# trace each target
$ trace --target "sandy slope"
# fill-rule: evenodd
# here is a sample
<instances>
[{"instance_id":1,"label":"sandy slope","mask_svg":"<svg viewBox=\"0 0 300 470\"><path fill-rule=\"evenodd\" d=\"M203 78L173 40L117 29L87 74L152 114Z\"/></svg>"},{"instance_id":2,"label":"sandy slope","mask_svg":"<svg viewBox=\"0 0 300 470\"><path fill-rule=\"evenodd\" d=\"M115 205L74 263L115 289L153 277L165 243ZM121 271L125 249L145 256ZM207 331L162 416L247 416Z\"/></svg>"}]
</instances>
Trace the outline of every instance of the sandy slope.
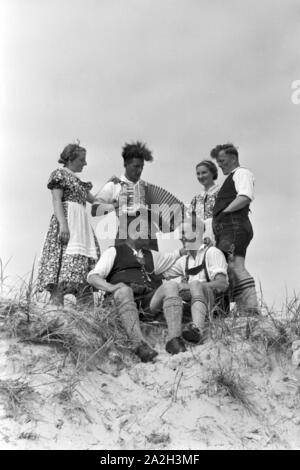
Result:
<instances>
[{"instance_id":1,"label":"sandy slope","mask_svg":"<svg viewBox=\"0 0 300 470\"><path fill-rule=\"evenodd\" d=\"M9 409L8 396L0 392L0 448L5 449L222 449L249 449L300 448L300 371L291 365L290 353L267 352L263 343L253 337L247 340L241 336L228 336L220 340L208 341L204 345L190 348L187 352L171 357L164 350L161 336L157 345L161 352L154 364L147 364L131 361L121 367L118 357L114 355L100 365L100 370L82 371L54 347L33 345L9 338L3 330L0 339L0 371L2 384L11 378L25 380L29 387ZM215 381L221 369L232 374L246 392L246 407L228 394L227 390Z\"/></svg>"}]
</instances>

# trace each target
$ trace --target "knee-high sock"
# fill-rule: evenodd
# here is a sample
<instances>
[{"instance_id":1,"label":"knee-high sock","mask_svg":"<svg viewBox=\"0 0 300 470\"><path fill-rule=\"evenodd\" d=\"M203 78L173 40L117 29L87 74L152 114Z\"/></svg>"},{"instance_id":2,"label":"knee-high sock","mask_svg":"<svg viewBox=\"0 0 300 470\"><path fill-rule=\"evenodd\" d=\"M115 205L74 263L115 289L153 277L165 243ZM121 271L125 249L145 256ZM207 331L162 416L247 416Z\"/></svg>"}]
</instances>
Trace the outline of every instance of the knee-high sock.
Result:
<instances>
[{"instance_id":1,"label":"knee-high sock","mask_svg":"<svg viewBox=\"0 0 300 470\"><path fill-rule=\"evenodd\" d=\"M118 310L122 323L129 338L133 341L134 345L138 344L142 341L146 342L140 327L140 324L138 312L135 302L133 300L129 300L125 302L118 306Z\"/></svg>"},{"instance_id":2,"label":"knee-high sock","mask_svg":"<svg viewBox=\"0 0 300 470\"><path fill-rule=\"evenodd\" d=\"M164 299L163 304L163 310L165 318L167 323L168 329L168 338L169 340L173 338L181 336L182 330L182 298L175 296L171 296L173 297L168 297Z\"/></svg>"},{"instance_id":3,"label":"knee-high sock","mask_svg":"<svg viewBox=\"0 0 300 470\"><path fill-rule=\"evenodd\" d=\"M193 323L198 327L201 333L203 333L204 329L206 316L208 312L207 304L206 303L203 299L202 297L196 297L196 296L192 299L191 304L191 311Z\"/></svg>"}]
</instances>

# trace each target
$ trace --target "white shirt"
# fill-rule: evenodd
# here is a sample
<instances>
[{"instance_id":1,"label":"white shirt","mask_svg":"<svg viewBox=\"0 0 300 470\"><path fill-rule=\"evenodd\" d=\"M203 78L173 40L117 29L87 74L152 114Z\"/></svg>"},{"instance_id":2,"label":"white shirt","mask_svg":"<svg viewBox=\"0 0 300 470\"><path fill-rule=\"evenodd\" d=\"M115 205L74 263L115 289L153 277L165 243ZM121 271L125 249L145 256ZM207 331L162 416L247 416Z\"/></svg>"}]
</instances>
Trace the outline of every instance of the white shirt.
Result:
<instances>
[{"instance_id":1,"label":"white shirt","mask_svg":"<svg viewBox=\"0 0 300 470\"><path fill-rule=\"evenodd\" d=\"M103 187L97 194L95 199L99 202L104 202L110 204L114 203L113 202L118 200L120 193L121 189L121 185L120 183L108 182ZM125 175L120 176L120 180L132 186L133 186L134 190L139 190L140 180L139 180L135 183L127 179Z\"/></svg>"},{"instance_id":2,"label":"white shirt","mask_svg":"<svg viewBox=\"0 0 300 470\"><path fill-rule=\"evenodd\" d=\"M247 196L252 202L254 199L254 185L255 181L253 173L248 169L246 168L241 167L237 167L232 171L233 175L233 179L237 193L237 196Z\"/></svg>"},{"instance_id":3,"label":"white shirt","mask_svg":"<svg viewBox=\"0 0 300 470\"><path fill-rule=\"evenodd\" d=\"M101 256L94 269L88 274L87 279L88 283L91 275L98 274L102 279L106 279L112 269L116 256L116 247L110 247L102 253ZM180 251L179 249L171 253L163 253L155 251L151 251L153 257L154 269L154 273L158 275L163 273L169 269L180 257ZM134 253L139 254L136 250L132 249Z\"/></svg>"},{"instance_id":4,"label":"white shirt","mask_svg":"<svg viewBox=\"0 0 300 470\"><path fill-rule=\"evenodd\" d=\"M201 245L194 259L192 255L186 255L180 258L168 271L164 272L164 277L167 279L173 278L181 276L185 276L186 272L186 260L188 256L188 269L196 267L202 264L204 256L205 250L207 249L206 255L206 265L210 281L214 280L217 274L223 274L227 277L227 265L225 257L223 253L218 249L214 247L208 248L204 245ZM204 269L200 273L193 275L189 275L189 282L196 280L203 282L207 281Z\"/></svg>"}]
</instances>

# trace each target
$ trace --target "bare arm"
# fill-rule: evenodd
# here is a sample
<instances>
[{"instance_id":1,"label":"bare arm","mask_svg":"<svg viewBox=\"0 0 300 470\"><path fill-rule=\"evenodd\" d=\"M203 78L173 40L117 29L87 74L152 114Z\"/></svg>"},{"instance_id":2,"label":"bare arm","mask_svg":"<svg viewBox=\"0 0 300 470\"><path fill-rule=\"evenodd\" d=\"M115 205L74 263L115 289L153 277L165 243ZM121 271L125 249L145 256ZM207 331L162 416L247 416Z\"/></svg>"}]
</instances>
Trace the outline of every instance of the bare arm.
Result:
<instances>
[{"instance_id":1,"label":"bare arm","mask_svg":"<svg viewBox=\"0 0 300 470\"><path fill-rule=\"evenodd\" d=\"M98 193L95 198L93 202L92 211L92 216L102 216L115 210L118 208L118 200L114 199L114 189L115 185L113 181L109 181Z\"/></svg>"},{"instance_id":2,"label":"bare arm","mask_svg":"<svg viewBox=\"0 0 300 470\"><path fill-rule=\"evenodd\" d=\"M88 192L87 197L87 201L92 204L95 202L96 198L96 197L91 194L91 192Z\"/></svg>"},{"instance_id":3,"label":"bare arm","mask_svg":"<svg viewBox=\"0 0 300 470\"><path fill-rule=\"evenodd\" d=\"M107 203L100 200L102 199L96 199L93 204L92 209L92 216L102 216L111 212L117 209L119 205L118 201L117 201L113 203Z\"/></svg>"},{"instance_id":4,"label":"bare arm","mask_svg":"<svg viewBox=\"0 0 300 470\"><path fill-rule=\"evenodd\" d=\"M59 237L61 242L65 244L67 244L70 236L69 231L67 220L65 216L62 201L63 194L63 190L61 189L51 189L53 206L54 213L59 223Z\"/></svg>"},{"instance_id":5,"label":"bare arm","mask_svg":"<svg viewBox=\"0 0 300 470\"><path fill-rule=\"evenodd\" d=\"M112 284L108 282L104 279L98 274L91 274L89 277L88 282L97 289L102 290L106 292L113 293L121 287L125 286L125 284L123 283Z\"/></svg>"},{"instance_id":6,"label":"bare arm","mask_svg":"<svg viewBox=\"0 0 300 470\"><path fill-rule=\"evenodd\" d=\"M113 203L108 203L102 199L98 197L94 196L89 192L87 196L87 201L92 204L93 204L93 211L97 216L99 215L103 215L104 213L108 213L118 208L119 204L119 202L117 201L113 201Z\"/></svg>"},{"instance_id":7,"label":"bare arm","mask_svg":"<svg viewBox=\"0 0 300 470\"><path fill-rule=\"evenodd\" d=\"M225 275L220 273L215 276L214 280L213 280L209 282L203 282L202 284L212 288L218 293L222 293L225 292L228 287L228 282Z\"/></svg>"},{"instance_id":8,"label":"bare arm","mask_svg":"<svg viewBox=\"0 0 300 470\"><path fill-rule=\"evenodd\" d=\"M104 203L100 202L97 200L92 206L92 211L91 213L93 217L98 216L102 216L107 214L111 212L116 210L117 216L118 214L117 209L118 205L116 208L115 204Z\"/></svg>"},{"instance_id":9,"label":"bare arm","mask_svg":"<svg viewBox=\"0 0 300 470\"><path fill-rule=\"evenodd\" d=\"M251 199L246 196L240 195L239 194L223 211L223 213L231 213L239 210L243 208L248 205L251 201Z\"/></svg>"}]
</instances>

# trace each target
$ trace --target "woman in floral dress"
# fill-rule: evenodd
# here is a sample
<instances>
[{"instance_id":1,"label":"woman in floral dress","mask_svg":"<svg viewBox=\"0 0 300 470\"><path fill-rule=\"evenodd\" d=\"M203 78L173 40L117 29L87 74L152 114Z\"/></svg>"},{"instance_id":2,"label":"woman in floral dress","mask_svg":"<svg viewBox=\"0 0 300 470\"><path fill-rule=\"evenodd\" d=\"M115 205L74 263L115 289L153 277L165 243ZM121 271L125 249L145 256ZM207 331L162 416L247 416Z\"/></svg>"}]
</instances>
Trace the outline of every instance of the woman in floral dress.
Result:
<instances>
[{"instance_id":1,"label":"woman in floral dress","mask_svg":"<svg viewBox=\"0 0 300 470\"><path fill-rule=\"evenodd\" d=\"M86 281L87 274L94 266L100 255L99 245L89 221L85 208L87 202L93 203L95 199L90 192L92 188L91 182L83 182L76 174L81 172L86 164L86 150L77 144L70 144L65 147L58 162L64 166L53 171L50 176L47 187L51 190L54 214L52 216L44 244L40 261L37 284L37 291L48 290L51 294L51 302L57 305L63 305L64 295L70 293L79 298L91 295L90 288Z\"/></svg>"},{"instance_id":2,"label":"woman in floral dress","mask_svg":"<svg viewBox=\"0 0 300 470\"><path fill-rule=\"evenodd\" d=\"M218 179L218 169L214 162L207 160L202 160L196 167L196 174L198 180L203 187L200 193L192 199L190 213L195 215L203 221L205 226L204 241L209 246L212 242L215 246L215 239L212 227L212 222L213 210L220 187L215 181ZM230 312L230 301L229 294L227 291L219 297L217 303L218 301L219 312L223 312L224 316Z\"/></svg>"},{"instance_id":3,"label":"woman in floral dress","mask_svg":"<svg viewBox=\"0 0 300 470\"><path fill-rule=\"evenodd\" d=\"M203 187L202 191L192 199L190 213L200 218L205 224L205 230L204 237L209 238L212 243L215 243L215 240L212 228L212 217L213 209L219 189L221 188L215 182L218 176L218 170L216 165L211 160L202 160L196 167L196 174L198 180Z\"/></svg>"}]
</instances>

